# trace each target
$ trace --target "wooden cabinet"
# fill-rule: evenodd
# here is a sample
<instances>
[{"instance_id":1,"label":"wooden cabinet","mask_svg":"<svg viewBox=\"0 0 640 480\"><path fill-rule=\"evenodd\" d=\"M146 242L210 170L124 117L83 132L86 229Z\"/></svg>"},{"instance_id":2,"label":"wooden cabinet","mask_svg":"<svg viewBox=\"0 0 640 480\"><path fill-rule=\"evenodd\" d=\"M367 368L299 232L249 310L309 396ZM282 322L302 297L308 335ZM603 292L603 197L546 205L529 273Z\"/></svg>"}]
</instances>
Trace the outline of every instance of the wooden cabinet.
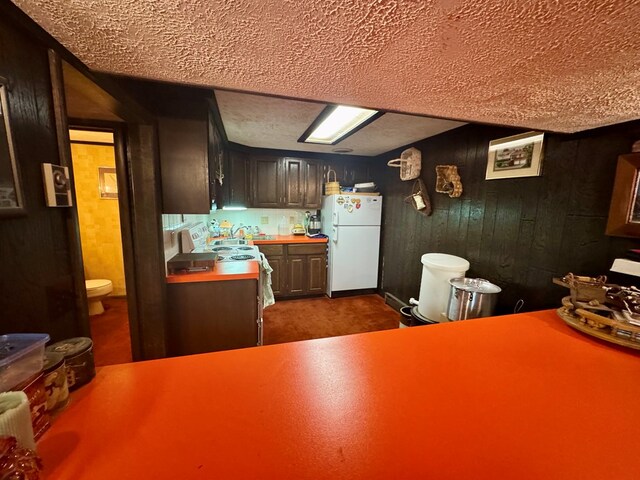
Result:
<instances>
[{"instance_id":1,"label":"wooden cabinet","mask_svg":"<svg viewBox=\"0 0 640 480\"><path fill-rule=\"evenodd\" d=\"M284 201L282 192L283 190L283 184L281 170L281 159L277 157L252 155L251 161L252 207L278 208L283 206Z\"/></svg>"},{"instance_id":2,"label":"wooden cabinet","mask_svg":"<svg viewBox=\"0 0 640 480\"><path fill-rule=\"evenodd\" d=\"M254 280L226 280L208 282L176 283L167 285L168 309L168 348L170 355L185 355L255 346L259 344L259 329L258 282Z\"/></svg>"},{"instance_id":3,"label":"wooden cabinet","mask_svg":"<svg viewBox=\"0 0 640 480\"><path fill-rule=\"evenodd\" d=\"M321 209L322 191L322 177L323 167L320 161L306 160L303 167L304 173L304 183L305 187L303 207L307 209Z\"/></svg>"},{"instance_id":4,"label":"wooden cabinet","mask_svg":"<svg viewBox=\"0 0 640 480\"><path fill-rule=\"evenodd\" d=\"M302 208L305 206L306 188L306 161L300 159L290 158L284 158L282 161L284 193L283 204L284 208Z\"/></svg>"},{"instance_id":5,"label":"wooden cabinet","mask_svg":"<svg viewBox=\"0 0 640 480\"><path fill-rule=\"evenodd\" d=\"M239 151L228 150L225 156L224 167L223 172L224 176L223 183L223 191L222 206L233 207L249 207L251 204L251 198L249 184L249 176L250 164L248 155Z\"/></svg>"},{"instance_id":6,"label":"wooden cabinet","mask_svg":"<svg viewBox=\"0 0 640 480\"><path fill-rule=\"evenodd\" d=\"M317 295L324 295L326 288L326 282L327 270L326 243L316 244L260 245L259 250L265 254L273 270L271 277L274 296L278 298Z\"/></svg>"},{"instance_id":7,"label":"wooden cabinet","mask_svg":"<svg viewBox=\"0 0 640 480\"><path fill-rule=\"evenodd\" d=\"M369 166L369 164L364 161L345 160L343 161L330 161L326 163L323 172L324 181L326 182L328 177L328 171L331 169L335 171L337 180L343 186L351 186L356 183L363 183L371 181L371 176Z\"/></svg>"},{"instance_id":8,"label":"wooden cabinet","mask_svg":"<svg viewBox=\"0 0 640 480\"><path fill-rule=\"evenodd\" d=\"M317 254L315 255L308 255L306 259L307 279L306 288L307 293L312 294L324 294L326 290L327 270L326 262L327 262L326 254L321 255Z\"/></svg>"},{"instance_id":9,"label":"wooden cabinet","mask_svg":"<svg viewBox=\"0 0 640 480\"><path fill-rule=\"evenodd\" d=\"M163 213L169 214L190 213L209 213L211 204L209 171L208 164L208 129L206 117L199 120L179 118L158 117L158 129L161 169L163 209Z\"/></svg>"},{"instance_id":10,"label":"wooden cabinet","mask_svg":"<svg viewBox=\"0 0 640 480\"><path fill-rule=\"evenodd\" d=\"M322 167L319 161L288 157L280 157L264 155L251 155L251 187L252 193L251 206L258 208L294 208L315 209L320 208L321 204Z\"/></svg>"}]
</instances>

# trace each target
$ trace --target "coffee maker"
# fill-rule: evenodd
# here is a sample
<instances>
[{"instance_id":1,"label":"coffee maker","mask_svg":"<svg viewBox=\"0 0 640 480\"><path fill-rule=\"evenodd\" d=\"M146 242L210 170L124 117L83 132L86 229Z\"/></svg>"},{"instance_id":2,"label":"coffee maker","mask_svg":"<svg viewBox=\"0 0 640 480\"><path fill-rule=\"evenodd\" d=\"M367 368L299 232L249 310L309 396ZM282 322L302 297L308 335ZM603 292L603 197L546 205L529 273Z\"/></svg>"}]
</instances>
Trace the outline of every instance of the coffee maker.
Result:
<instances>
[{"instance_id":1,"label":"coffee maker","mask_svg":"<svg viewBox=\"0 0 640 480\"><path fill-rule=\"evenodd\" d=\"M314 235L320 233L321 229L321 227L320 210L317 210L315 214L311 215L309 219L308 230L308 234L310 235Z\"/></svg>"}]
</instances>

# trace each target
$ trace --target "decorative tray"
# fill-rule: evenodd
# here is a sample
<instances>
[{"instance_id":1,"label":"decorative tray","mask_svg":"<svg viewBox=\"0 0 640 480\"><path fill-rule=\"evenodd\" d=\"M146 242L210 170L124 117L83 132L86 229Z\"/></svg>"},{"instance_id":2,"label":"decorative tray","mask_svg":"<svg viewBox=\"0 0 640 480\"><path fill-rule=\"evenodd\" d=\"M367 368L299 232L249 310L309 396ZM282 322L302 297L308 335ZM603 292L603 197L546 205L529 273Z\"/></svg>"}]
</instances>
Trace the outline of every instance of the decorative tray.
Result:
<instances>
[{"instance_id":1,"label":"decorative tray","mask_svg":"<svg viewBox=\"0 0 640 480\"><path fill-rule=\"evenodd\" d=\"M606 277L593 278L576 276L571 273L560 279L554 279L554 283L569 288L571 295L562 298L562 307L557 310L557 314L565 323L582 332L603 340L634 349L640 350L640 290L634 287L623 287L606 283Z\"/></svg>"}]
</instances>

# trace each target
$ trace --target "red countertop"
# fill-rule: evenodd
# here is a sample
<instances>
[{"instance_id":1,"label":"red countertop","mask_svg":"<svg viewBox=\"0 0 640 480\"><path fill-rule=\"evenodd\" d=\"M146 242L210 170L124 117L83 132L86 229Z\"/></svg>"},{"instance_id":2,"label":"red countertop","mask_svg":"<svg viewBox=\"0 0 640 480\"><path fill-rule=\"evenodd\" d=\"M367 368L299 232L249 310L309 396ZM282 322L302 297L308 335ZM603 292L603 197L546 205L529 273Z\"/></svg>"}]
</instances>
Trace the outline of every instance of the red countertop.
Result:
<instances>
[{"instance_id":1,"label":"red countertop","mask_svg":"<svg viewBox=\"0 0 640 480\"><path fill-rule=\"evenodd\" d=\"M260 272L258 261L238 261L236 262L216 262L213 269L207 272L202 272L179 274L170 274L166 276L166 283L188 283L229 280L253 279L258 280Z\"/></svg>"},{"instance_id":2,"label":"red countertop","mask_svg":"<svg viewBox=\"0 0 640 480\"><path fill-rule=\"evenodd\" d=\"M215 281L249 279L259 279L259 263L255 261L239 261L237 262L216 262L212 271L183 274L169 274L166 278L166 283L189 283ZM320 243L327 243L327 238L311 238L304 236L297 236L291 235L285 236L275 235L273 239L266 240L255 239L249 242L254 245L273 244L297 244Z\"/></svg>"},{"instance_id":3,"label":"red countertop","mask_svg":"<svg viewBox=\"0 0 640 480\"><path fill-rule=\"evenodd\" d=\"M379 332L106 367L100 369L94 381L73 394L71 403L37 444L49 479L287 479L521 479L640 479L639 447L640 417L640 353L595 340L566 326L552 310L439 325Z\"/></svg>"},{"instance_id":4,"label":"red countertop","mask_svg":"<svg viewBox=\"0 0 640 480\"><path fill-rule=\"evenodd\" d=\"M297 244L320 243L327 243L328 238L311 238L306 236L286 235L287 236L279 235L275 235L273 239L267 240L262 240L257 237L252 240L255 245L268 244Z\"/></svg>"}]
</instances>

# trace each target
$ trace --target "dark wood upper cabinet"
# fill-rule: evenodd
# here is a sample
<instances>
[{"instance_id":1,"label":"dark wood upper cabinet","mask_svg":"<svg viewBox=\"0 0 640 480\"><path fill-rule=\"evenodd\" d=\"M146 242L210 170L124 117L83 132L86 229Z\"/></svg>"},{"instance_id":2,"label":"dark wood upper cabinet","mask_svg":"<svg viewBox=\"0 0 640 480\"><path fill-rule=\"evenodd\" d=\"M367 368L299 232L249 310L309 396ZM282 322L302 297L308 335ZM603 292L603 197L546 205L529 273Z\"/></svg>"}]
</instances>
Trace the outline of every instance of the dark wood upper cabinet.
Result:
<instances>
[{"instance_id":1,"label":"dark wood upper cabinet","mask_svg":"<svg viewBox=\"0 0 640 480\"><path fill-rule=\"evenodd\" d=\"M322 163L318 161L299 158L273 156L269 155L251 155L251 189L252 193L251 206L261 208L321 208Z\"/></svg>"},{"instance_id":2,"label":"dark wood upper cabinet","mask_svg":"<svg viewBox=\"0 0 640 480\"><path fill-rule=\"evenodd\" d=\"M223 181L223 193L222 205L233 207L246 207L251 206L252 202L250 193L249 182L250 159L246 153L230 150L226 152L223 171L224 176Z\"/></svg>"},{"instance_id":3,"label":"dark wood upper cabinet","mask_svg":"<svg viewBox=\"0 0 640 480\"><path fill-rule=\"evenodd\" d=\"M281 171L281 162L279 158L264 155L254 155L251 159L252 206L266 208L279 208L283 206L283 185Z\"/></svg>"},{"instance_id":4,"label":"dark wood upper cabinet","mask_svg":"<svg viewBox=\"0 0 640 480\"><path fill-rule=\"evenodd\" d=\"M283 206L286 208L303 208L305 203L306 165L306 161L301 159L289 158L283 158L282 164L284 191L285 192Z\"/></svg>"},{"instance_id":5,"label":"dark wood upper cabinet","mask_svg":"<svg viewBox=\"0 0 640 480\"><path fill-rule=\"evenodd\" d=\"M204 115L201 120L180 118L158 117L158 128L162 185L163 213L171 214L186 213L209 213L211 200L209 187L210 183L208 163L208 131L207 120Z\"/></svg>"},{"instance_id":6,"label":"dark wood upper cabinet","mask_svg":"<svg viewBox=\"0 0 640 480\"><path fill-rule=\"evenodd\" d=\"M321 208L322 192L322 179L323 167L320 161L306 160L304 166L304 183L305 187L303 208L312 209L317 209Z\"/></svg>"}]
</instances>

